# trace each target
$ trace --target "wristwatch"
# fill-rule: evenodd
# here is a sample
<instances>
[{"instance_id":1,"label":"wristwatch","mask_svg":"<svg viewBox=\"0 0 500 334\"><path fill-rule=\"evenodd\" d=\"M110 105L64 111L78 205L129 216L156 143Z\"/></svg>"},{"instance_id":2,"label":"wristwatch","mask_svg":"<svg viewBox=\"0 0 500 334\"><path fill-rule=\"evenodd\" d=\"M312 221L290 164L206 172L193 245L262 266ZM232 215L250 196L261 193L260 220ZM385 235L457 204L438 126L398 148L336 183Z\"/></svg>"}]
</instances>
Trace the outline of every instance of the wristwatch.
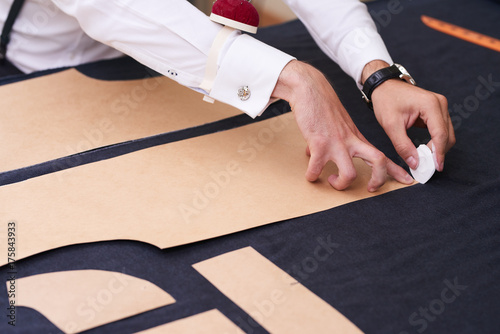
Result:
<instances>
[{"instance_id":1,"label":"wristwatch","mask_svg":"<svg viewBox=\"0 0 500 334\"><path fill-rule=\"evenodd\" d=\"M373 73L365 82L363 86L362 93L362 97L371 109L373 109L371 98L374 89L384 82L390 79L398 78L407 82L413 85L417 85L415 81L405 68L401 65L395 63L389 67L381 69Z\"/></svg>"}]
</instances>

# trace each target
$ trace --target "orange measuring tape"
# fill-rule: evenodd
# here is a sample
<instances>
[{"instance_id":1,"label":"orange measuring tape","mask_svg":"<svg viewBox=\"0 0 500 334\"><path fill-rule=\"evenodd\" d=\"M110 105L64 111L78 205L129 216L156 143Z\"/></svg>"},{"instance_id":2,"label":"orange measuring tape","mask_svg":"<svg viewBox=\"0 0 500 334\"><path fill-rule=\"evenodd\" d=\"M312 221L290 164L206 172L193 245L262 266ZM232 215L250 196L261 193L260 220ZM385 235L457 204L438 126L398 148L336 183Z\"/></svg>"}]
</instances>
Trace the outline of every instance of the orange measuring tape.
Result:
<instances>
[{"instance_id":1,"label":"orange measuring tape","mask_svg":"<svg viewBox=\"0 0 500 334\"><path fill-rule=\"evenodd\" d=\"M464 40L487 48L500 52L500 40L495 38L472 31L449 23L442 21L423 15L422 14L421 19L424 24L431 28L444 33Z\"/></svg>"}]
</instances>

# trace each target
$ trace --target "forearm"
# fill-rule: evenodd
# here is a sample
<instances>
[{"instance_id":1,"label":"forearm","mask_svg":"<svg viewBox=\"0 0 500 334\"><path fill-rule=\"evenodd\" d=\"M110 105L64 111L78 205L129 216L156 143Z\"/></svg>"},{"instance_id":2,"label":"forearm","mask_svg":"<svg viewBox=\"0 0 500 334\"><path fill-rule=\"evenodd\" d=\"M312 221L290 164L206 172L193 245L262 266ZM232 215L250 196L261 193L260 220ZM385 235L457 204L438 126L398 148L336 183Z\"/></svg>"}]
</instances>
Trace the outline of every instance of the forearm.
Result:
<instances>
[{"instance_id":1,"label":"forearm","mask_svg":"<svg viewBox=\"0 0 500 334\"><path fill-rule=\"evenodd\" d=\"M222 46L217 61L217 74L210 89L200 88L204 78L208 56L214 40L223 26L213 22L204 14L184 0L156 1L134 0L110 0L106 1L94 0L53 0L61 9L78 20L82 29L92 38L119 50L147 66L187 87L209 95L215 99L231 105L254 117L260 114L270 102L270 97L281 70L292 57L247 35L243 35L236 31L232 33ZM246 86L251 92L250 98L246 100L239 99L238 90Z\"/></svg>"},{"instance_id":2,"label":"forearm","mask_svg":"<svg viewBox=\"0 0 500 334\"><path fill-rule=\"evenodd\" d=\"M313 0L309 1L297 0L284 0L304 24L320 48L349 75L355 80L359 88L361 88L360 78L365 65L373 60L380 59L392 64L392 60L365 5L358 0Z\"/></svg>"}]
</instances>

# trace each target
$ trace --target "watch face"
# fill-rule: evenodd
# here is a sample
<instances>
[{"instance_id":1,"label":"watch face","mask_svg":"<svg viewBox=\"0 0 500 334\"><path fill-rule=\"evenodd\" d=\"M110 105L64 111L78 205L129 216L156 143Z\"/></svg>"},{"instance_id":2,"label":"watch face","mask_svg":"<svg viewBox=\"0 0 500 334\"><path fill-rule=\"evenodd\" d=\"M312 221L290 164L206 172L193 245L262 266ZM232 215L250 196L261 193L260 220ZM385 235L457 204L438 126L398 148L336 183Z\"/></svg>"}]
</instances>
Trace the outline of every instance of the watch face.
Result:
<instances>
[{"instance_id":1,"label":"watch face","mask_svg":"<svg viewBox=\"0 0 500 334\"><path fill-rule=\"evenodd\" d=\"M412 76L409 73L402 65L398 64L395 63L394 65L398 68L401 73L400 78L404 80L413 85L416 85L416 83Z\"/></svg>"}]
</instances>

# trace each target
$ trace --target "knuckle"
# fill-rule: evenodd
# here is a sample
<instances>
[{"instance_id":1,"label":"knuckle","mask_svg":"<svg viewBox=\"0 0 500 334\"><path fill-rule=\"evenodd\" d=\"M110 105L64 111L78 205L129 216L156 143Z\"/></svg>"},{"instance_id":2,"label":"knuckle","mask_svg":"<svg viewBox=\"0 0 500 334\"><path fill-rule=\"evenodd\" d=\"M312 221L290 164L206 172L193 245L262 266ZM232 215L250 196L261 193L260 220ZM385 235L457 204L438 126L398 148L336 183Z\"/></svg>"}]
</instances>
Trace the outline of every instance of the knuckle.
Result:
<instances>
[{"instance_id":1,"label":"knuckle","mask_svg":"<svg viewBox=\"0 0 500 334\"><path fill-rule=\"evenodd\" d=\"M386 180L384 177L384 179L378 178L380 179L374 179L370 180L369 185L368 183L369 188L371 188L373 192L374 191L378 189L384 184Z\"/></svg>"},{"instance_id":2,"label":"knuckle","mask_svg":"<svg viewBox=\"0 0 500 334\"><path fill-rule=\"evenodd\" d=\"M403 143L397 142L393 144L396 151L400 155L404 157L405 157L411 154L410 149L408 146Z\"/></svg>"},{"instance_id":3,"label":"knuckle","mask_svg":"<svg viewBox=\"0 0 500 334\"><path fill-rule=\"evenodd\" d=\"M376 166L378 166L385 165L387 159L383 152L377 150L374 154L373 160L373 164Z\"/></svg>"},{"instance_id":4,"label":"knuckle","mask_svg":"<svg viewBox=\"0 0 500 334\"><path fill-rule=\"evenodd\" d=\"M384 128L391 129L392 129L396 128L399 124L400 123L398 119L395 117L388 117L384 119Z\"/></svg>"},{"instance_id":5,"label":"knuckle","mask_svg":"<svg viewBox=\"0 0 500 334\"><path fill-rule=\"evenodd\" d=\"M311 161L307 169L306 174L306 178L309 179L314 178L317 176L321 173L323 167L320 160L314 160L312 161Z\"/></svg>"},{"instance_id":6,"label":"knuckle","mask_svg":"<svg viewBox=\"0 0 500 334\"><path fill-rule=\"evenodd\" d=\"M356 178L357 176L356 170L354 169L350 169L343 171L342 176L343 180L348 184L352 183Z\"/></svg>"},{"instance_id":7,"label":"knuckle","mask_svg":"<svg viewBox=\"0 0 500 334\"><path fill-rule=\"evenodd\" d=\"M425 109L430 110L446 110L447 112L447 108L448 102L446 97L440 94L435 93L431 93L421 97L422 105Z\"/></svg>"},{"instance_id":8,"label":"knuckle","mask_svg":"<svg viewBox=\"0 0 500 334\"><path fill-rule=\"evenodd\" d=\"M450 134L452 135L450 136L448 141L449 147L451 147L455 145L456 143L456 138L454 134Z\"/></svg>"},{"instance_id":9,"label":"knuckle","mask_svg":"<svg viewBox=\"0 0 500 334\"><path fill-rule=\"evenodd\" d=\"M451 136L449 136L448 132L444 130L436 132L433 138L435 140L439 142L444 142L444 143L448 142L451 138Z\"/></svg>"},{"instance_id":10,"label":"knuckle","mask_svg":"<svg viewBox=\"0 0 500 334\"><path fill-rule=\"evenodd\" d=\"M441 104L446 105L448 104L448 100L447 99L444 95L440 94L435 94L435 95L437 99Z\"/></svg>"},{"instance_id":11,"label":"knuckle","mask_svg":"<svg viewBox=\"0 0 500 334\"><path fill-rule=\"evenodd\" d=\"M316 150L320 152L324 152L327 151L330 144L330 142L329 138L322 136L316 136L310 140L309 146L310 150Z\"/></svg>"},{"instance_id":12,"label":"knuckle","mask_svg":"<svg viewBox=\"0 0 500 334\"><path fill-rule=\"evenodd\" d=\"M318 162L314 164L309 168L308 175L318 175L320 174L322 170L322 167Z\"/></svg>"}]
</instances>

